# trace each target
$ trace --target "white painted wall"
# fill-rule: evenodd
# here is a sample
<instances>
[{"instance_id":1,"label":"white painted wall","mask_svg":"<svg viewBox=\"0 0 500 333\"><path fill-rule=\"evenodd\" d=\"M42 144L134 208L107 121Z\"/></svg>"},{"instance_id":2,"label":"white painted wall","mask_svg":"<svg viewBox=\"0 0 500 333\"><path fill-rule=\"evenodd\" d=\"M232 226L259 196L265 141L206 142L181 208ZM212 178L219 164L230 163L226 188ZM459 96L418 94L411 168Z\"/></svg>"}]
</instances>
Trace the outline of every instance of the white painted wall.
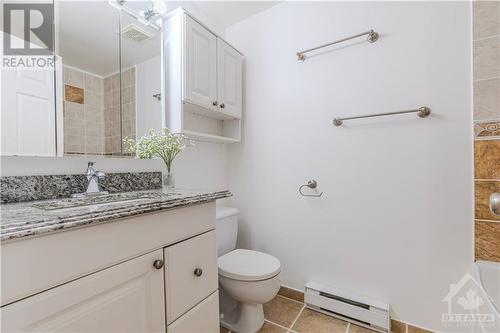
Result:
<instances>
[{"instance_id":1,"label":"white painted wall","mask_svg":"<svg viewBox=\"0 0 500 333\"><path fill-rule=\"evenodd\" d=\"M158 56L136 65L136 108L137 112L136 117L136 130L138 138L150 132L150 129L159 130L161 129L162 119L162 113L161 102L153 97L154 94L161 93L161 57Z\"/></svg>"},{"instance_id":2,"label":"white painted wall","mask_svg":"<svg viewBox=\"0 0 500 333\"><path fill-rule=\"evenodd\" d=\"M87 161L96 161L96 169L105 172L163 171L163 161L157 160L143 160L127 158L107 158L91 156L87 157L27 157L1 156L1 176L26 175L73 174L86 172ZM191 147L177 157L173 167L176 181L176 187L183 188L224 190L228 189L227 174L227 146L220 144L198 142L195 147Z\"/></svg>"},{"instance_id":3,"label":"white painted wall","mask_svg":"<svg viewBox=\"0 0 500 333\"><path fill-rule=\"evenodd\" d=\"M300 289L311 280L374 297L391 303L393 317L430 329L441 330L441 313L447 309L441 301L448 291L449 284L457 282L470 267L473 257L471 58L471 4L463 2L285 2L228 28L225 38L246 55L246 76L242 144L229 147L230 189L236 194L231 203L241 209L239 243L242 247L265 251L277 256L283 264L282 276L284 284ZM334 117L416 108L423 105L432 107L432 117L423 120L410 115L347 122L340 129L331 125ZM378 42L370 44L361 39L322 51L302 63L297 62L295 52L364 31L375 28L382 35ZM319 183L319 189L325 193L322 198L305 198L298 195L298 187L314 177Z\"/></svg>"}]
</instances>

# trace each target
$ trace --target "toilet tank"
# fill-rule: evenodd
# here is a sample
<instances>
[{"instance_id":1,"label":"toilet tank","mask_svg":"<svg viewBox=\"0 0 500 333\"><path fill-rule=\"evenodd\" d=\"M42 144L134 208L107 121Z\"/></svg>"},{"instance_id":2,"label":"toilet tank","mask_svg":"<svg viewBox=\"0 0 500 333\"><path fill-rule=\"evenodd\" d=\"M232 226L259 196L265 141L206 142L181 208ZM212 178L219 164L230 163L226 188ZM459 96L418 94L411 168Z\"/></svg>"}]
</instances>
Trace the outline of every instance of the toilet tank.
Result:
<instances>
[{"instance_id":1,"label":"toilet tank","mask_svg":"<svg viewBox=\"0 0 500 333\"><path fill-rule=\"evenodd\" d=\"M238 228L238 219L239 209L227 207L219 206L216 209L216 229L217 249L219 257L235 249L236 245Z\"/></svg>"}]
</instances>

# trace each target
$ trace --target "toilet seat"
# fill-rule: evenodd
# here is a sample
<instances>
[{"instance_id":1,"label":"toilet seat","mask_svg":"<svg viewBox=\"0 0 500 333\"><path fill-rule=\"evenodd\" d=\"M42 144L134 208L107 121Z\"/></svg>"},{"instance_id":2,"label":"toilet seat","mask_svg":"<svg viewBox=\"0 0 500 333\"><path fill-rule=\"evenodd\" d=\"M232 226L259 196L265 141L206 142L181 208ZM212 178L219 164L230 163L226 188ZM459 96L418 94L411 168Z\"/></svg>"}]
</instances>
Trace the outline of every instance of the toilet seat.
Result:
<instances>
[{"instance_id":1,"label":"toilet seat","mask_svg":"<svg viewBox=\"0 0 500 333\"><path fill-rule=\"evenodd\" d=\"M281 265L278 259L268 254L252 250L236 249L218 258L219 274L228 278L241 281L256 281L265 280L273 277L280 273Z\"/></svg>"}]
</instances>

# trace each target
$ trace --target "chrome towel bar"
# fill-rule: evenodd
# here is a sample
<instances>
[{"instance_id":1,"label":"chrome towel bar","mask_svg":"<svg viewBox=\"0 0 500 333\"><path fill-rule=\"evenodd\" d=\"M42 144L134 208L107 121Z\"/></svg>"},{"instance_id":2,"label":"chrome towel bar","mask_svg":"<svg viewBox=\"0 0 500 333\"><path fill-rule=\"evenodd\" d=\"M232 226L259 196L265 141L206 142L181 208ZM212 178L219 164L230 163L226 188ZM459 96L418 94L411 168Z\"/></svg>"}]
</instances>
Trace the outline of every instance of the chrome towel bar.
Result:
<instances>
[{"instance_id":1,"label":"chrome towel bar","mask_svg":"<svg viewBox=\"0 0 500 333\"><path fill-rule=\"evenodd\" d=\"M412 110L395 111L395 112L382 113L366 115L356 116L352 117L336 118L333 120L333 124L338 127L342 125L345 120L349 120L375 117L384 116L403 114L410 113L417 113L418 117L422 118L426 118L427 117L431 114L431 109L428 107L424 106L420 107L420 108Z\"/></svg>"},{"instance_id":2,"label":"chrome towel bar","mask_svg":"<svg viewBox=\"0 0 500 333\"><path fill-rule=\"evenodd\" d=\"M312 48L305 50L297 52L296 54L299 62L303 62L306 58L305 52L306 53L320 49L326 47L346 41L363 36L368 35L367 40L368 42L373 43L377 41L379 37L379 34L373 30L371 30L341 39Z\"/></svg>"}]
</instances>

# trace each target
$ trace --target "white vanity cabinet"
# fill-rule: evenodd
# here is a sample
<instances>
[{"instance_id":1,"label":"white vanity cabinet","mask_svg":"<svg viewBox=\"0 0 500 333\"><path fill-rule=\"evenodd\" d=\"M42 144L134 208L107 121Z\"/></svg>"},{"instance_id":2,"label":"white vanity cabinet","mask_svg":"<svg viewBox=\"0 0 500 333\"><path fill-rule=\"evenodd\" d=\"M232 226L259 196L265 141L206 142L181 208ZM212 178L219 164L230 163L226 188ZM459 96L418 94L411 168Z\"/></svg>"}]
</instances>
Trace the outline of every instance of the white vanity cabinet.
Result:
<instances>
[{"instance_id":1,"label":"white vanity cabinet","mask_svg":"<svg viewBox=\"0 0 500 333\"><path fill-rule=\"evenodd\" d=\"M213 142L232 143L240 141L243 91L242 87L243 75L243 55L182 8L178 8L164 19L164 43L163 48L164 58L165 98L165 114L166 126L176 132L183 133L194 139Z\"/></svg>"},{"instance_id":2,"label":"white vanity cabinet","mask_svg":"<svg viewBox=\"0 0 500 333\"><path fill-rule=\"evenodd\" d=\"M208 297L183 316L170 325L168 326L167 333L196 333L219 332L219 306L218 300L219 294L216 292Z\"/></svg>"},{"instance_id":3,"label":"white vanity cabinet","mask_svg":"<svg viewBox=\"0 0 500 333\"><path fill-rule=\"evenodd\" d=\"M163 255L162 250L158 250L63 285L49 290L2 308L2 332L163 332L165 327L165 306L163 294L163 273L161 269L154 268L152 263L157 260L163 261Z\"/></svg>"},{"instance_id":4,"label":"white vanity cabinet","mask_svg":"<svg viewBox=\"0 0 500 333\"><path fill-rule=\"evenodd\" d=\"M167 320L168 324L172 323L188 310L214 292L218 289L218 272L217 257L214 251L210 251L216 243L215 231L207 233L172 246L165 248L165 259L167 263L165 270L166 300L167 308Z\"/></svg>"},{"instance_id":5,"label":"white vanity cabinet","mask_svg":"<svg viewBox=\"0 0 500 333\"><path fill-rule=\"evenodd\" d=\"M201 332L219 332L218 278L217 269L217 250L215 232L215 201L173 210L130 217L111 223L100 224L13 241L0 244L2 252L2 304L0 322L1 332Z\"/></svg>"}]
</instances>

